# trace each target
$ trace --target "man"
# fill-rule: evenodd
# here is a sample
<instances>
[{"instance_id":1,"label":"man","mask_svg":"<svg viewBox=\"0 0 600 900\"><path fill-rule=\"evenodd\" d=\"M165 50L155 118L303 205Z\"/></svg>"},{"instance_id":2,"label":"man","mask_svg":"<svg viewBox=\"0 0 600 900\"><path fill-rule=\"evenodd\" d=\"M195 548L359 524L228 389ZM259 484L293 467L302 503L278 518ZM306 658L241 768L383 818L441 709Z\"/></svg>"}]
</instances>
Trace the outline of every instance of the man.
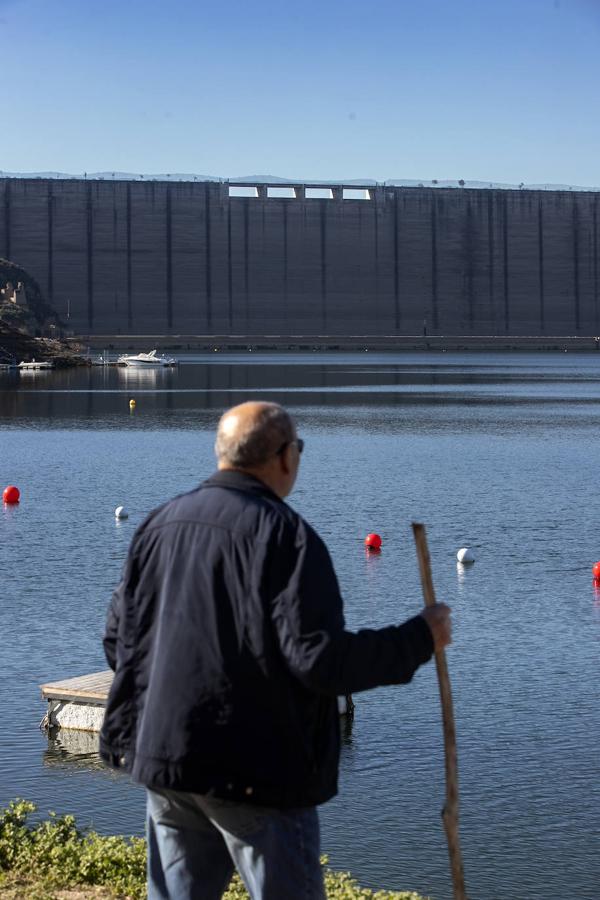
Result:
<instances>
[{"instance_id":1,"label":"man","mask_svg":"<svg viewBox=\"0 0 600 900\"><path fill-rule=\"evenodd\" d=\"M310 526L283 501L294 485L304 444L288 414L278 404L251 402L230 409L220 420L215 443L219 471L194 491L178 497L151 513L134 535L121 582L113 596L104 643L107 658L115 673L101 736L101 754L109 764L123 768L148 789L148 900L217 900L225 890L235 864L254 900L322 900L324 893L319 856L319 832L316 806L336 795L339 749L339 722L336 697L386 684L405 683L433 653L450 642L450 611L443 603L426 609L403 625L351 633L345 630L341 596L327 548Z\"/></svg>"}]
</instances>

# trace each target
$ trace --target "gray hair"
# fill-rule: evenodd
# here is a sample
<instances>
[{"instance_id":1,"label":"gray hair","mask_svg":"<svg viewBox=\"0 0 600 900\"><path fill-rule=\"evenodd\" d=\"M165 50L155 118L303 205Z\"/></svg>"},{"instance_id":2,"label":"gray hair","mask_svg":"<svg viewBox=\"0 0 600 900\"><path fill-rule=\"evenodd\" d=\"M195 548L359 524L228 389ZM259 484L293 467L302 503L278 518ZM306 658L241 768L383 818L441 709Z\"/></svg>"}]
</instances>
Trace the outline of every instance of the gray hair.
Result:
<instances>
[{"instance_id":1,"label":"gray hair","mask_svg":"<svg viewBox=\"0 0 600 900\"><path fill-rule=\"evenodd\" d=\"M224 425L232 413L228 412L223 415L219 423L215 445L215 452L219 462L238 468L248 468L262 465L277 452L282 445L294 439L294 427L290 415L280 405L273 403L265 403L249 421L247 427L228 429Z\"/></svg>"}]
</instances>

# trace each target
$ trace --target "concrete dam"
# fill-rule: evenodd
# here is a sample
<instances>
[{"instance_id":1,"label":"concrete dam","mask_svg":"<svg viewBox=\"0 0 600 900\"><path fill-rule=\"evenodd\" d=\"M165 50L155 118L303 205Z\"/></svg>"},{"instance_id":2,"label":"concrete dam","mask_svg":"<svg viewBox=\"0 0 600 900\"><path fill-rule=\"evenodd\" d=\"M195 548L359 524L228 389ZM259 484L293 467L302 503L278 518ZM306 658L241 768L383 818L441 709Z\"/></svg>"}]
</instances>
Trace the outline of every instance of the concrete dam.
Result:
<instances>
[{"instance_id":1,"label":"concrete dam","mask_svg":"<svg viewBox=\"0 0 600 900\"><path fill-rule=\"evenodd\" d=\"M188 182L23 178L0 178L0 254L29 270L68 327L78 335L321 335L565 335L600 335L598 218L599 192L374 186L249 184L209 181Z\"/></svg>"}]
</instances>

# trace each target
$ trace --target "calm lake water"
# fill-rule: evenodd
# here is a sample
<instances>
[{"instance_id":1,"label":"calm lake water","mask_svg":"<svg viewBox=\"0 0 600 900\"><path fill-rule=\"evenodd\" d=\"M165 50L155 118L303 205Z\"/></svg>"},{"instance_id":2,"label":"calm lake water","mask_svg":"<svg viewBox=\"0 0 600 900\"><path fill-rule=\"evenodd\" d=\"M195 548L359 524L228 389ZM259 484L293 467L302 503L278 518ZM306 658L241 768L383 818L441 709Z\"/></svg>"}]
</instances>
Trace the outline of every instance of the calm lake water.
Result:
<instances>
[{"instance_id":1,"label":"calm lake water","mask_svg":"<svg viewBox=\"0 0 600 900\"><path fill-rule=\"evenodd\" d=\"M422 605L410 521L426 522L438 598L447 599L455 612L455 641L448 653L459 742L462 844L470 900L596 900L600 895L600 734L598 705L600 602L591 581L591 565L600 558L598 450L600 439L600 355L361 354L243 355L186 358L178 370L142 373L112 369L25 374L0 373L0 487L14 482L23 491L20 506L0 508L1 664L0 803L18 796L34 800L42 811L74 812L81 823L105 832L142 833L144 800L141 788L100 766L92 739L65 735L50 743L37 727L44 713L39 683L105 668L101 643L106 608L135 528L150 509L173 494L193 487L213 471L213 430L223 408L253 397L279 400L293 410L306 445L299 481L289 501L318 529L329 545L344 592L349 627L382 626L412 616ZM419 890L437 900L449 900L451 891L440 811L444 800L443 745L435 668L420 669L411 685L356 695L356 718L344 741L339 797L321 809L323 846L335 867L350 869L365 885ZM361 543L371 529L383 535L383 553L368 558ZM470 569L457 566L456 551L469 545L478 559ZM113 510L122 503L131 513L128 521L115 522Z\"/></svg>"}]
</instances>

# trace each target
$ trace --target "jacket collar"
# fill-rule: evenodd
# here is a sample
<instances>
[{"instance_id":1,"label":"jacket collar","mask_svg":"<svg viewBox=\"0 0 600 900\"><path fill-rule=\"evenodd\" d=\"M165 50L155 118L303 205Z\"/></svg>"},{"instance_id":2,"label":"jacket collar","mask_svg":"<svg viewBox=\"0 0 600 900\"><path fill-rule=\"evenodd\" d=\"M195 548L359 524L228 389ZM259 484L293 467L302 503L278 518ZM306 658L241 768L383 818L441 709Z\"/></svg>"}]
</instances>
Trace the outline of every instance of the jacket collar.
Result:
<instances>
[{"instance_id":1,"label":"jacket collar","mask_svg":"<svg viewBox=\"0 0 600 900\"><path fill-rule=\"evenodd\" d=\"M238 470L218 470L204 482L200 487L221 487L245 491L250 493L257 494L271 498L281 503L285 502L276 494L263 482L251 474Z\"/></svg>"}]
</instances>

